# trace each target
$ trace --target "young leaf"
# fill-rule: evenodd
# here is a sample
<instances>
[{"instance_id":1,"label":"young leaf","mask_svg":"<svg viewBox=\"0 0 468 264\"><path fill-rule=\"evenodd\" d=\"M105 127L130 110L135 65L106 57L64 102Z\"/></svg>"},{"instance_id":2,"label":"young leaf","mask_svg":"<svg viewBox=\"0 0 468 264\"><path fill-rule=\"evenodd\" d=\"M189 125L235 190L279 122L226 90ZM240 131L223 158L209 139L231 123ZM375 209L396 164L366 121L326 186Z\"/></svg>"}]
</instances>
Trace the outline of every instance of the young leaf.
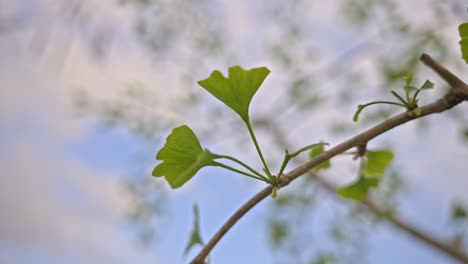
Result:
<instances>
[{"instance_id":1,"label":"young leaf","mask_svg":"<svg viewBox=\"0 0 468 264\"><path fill-rule=\"evenodd\" d=\"M413 73L408 73L407 75L403 77L403 79L405 82L407 86L412 82L413 78Z\"/></svg>"},{"instance_id":2,"label":"young leaf","mask_svg":"<svg viewBox=\"0 0 468 264\"><path fill-rule=\"evenodd\" d=\"M399 94L392 90L391 93L394 97L396 97L406 108L407 103Z\"/></svg>"},{"instance_id":3,"label":"young leaf","mask_svg":"<svg viewBox=\"0 0 468 264\"><path fill-rule=\"evenodd\" d=\"M410 85L406 85L402 88L408 93L412 93L411 92L419 90L415 87Z\"/></svg>"},{"instance_id":4,"label":"young leaf","mask_svg":"<svg viewBox=\"0 0 468 264\"><path fill-rule=\"evenodd\" d=\"M379 178L383 175L386 170L390 165L392 161L394 156L392 152L387 150L380 151L367 151L367 161L364 165L362 169L362 173L364 177L369 178Z\"/></svg>"},{"instance_id":5,"label":"young leaf","mask_svg":"<svg viewBox=\"0 0 468 264\"><path fill-rule=\"evenodd\" d=\"M313 158L319 155L325 151L324 149L324 145L320 145L312 149L310 153L310 158ZM317 171L326 169L330 168L331 164L329 160L328 160L321 163L314 168Z\"/></svg>"},{"instance_id":6,"label":"young leaf","mask_svg":"<svg viewBox=\"0 0 468 264\"><path fill-rule=\"evenodd\" d=\"M337 193L344 198L350 199L358 201L363 201L366 197L370 188L378 186L379 180L377 179L371 179L364 177L361 176L358 181L355 182L347 186L337 189Z\"/></svg>"},{"instance_id":7,"label":"young leaf","mask_svg":"<svg viewBox=\"0 0 468 264\"><path fill-rule=\"evenodd\" d=\"M172 188L179 188L189 180L202 168L206 166L215 166L214 158L216 157L206 150L203 150L198 139L192 130L188 126L184 125L173 129L172 133L167 138L165 144L157 154L156 159L158 160L162 160L163 162L156 166L151 175L158 177L164 176Z\"/></svg>"},{"instance_id":8,"label":"young leaf","mask_svg":"<svg viewBox=\"0 0 468 264\"><path fill-rule=\"evenodd\" d=\"M459 32L461 39L459 43L461 48L462 56L462 57L468 65L468 23L463 23L459 25Z\"/></svg>"},{"instance_id":9,"label":"young leaf","mask_svg":"<svg viewBox=\"0 0 468 264\"><path fill-rule=\"evenodd\" d=\"M426 89L430 89L434 87L434 82L433 84L430 80L426 80L422 86L420 88L421 90Z\"/></svg>"},{"instance_id":10,"label":"young leaf","mask_svg":"<svg viewBox=\"0 0 468 264\"><path fill-rule=\"evenodd\" d=\"M193 217L194 217L192 230L191 232L190 239L184 251L184 255L188 255L187 254L193 246L198 245L204 246L204 242L202 241L200 233L199 220L199 209L197 204L193 204Z\"/></svg>"},{"instance_id":11,"label":"young leaf","mask_svg":"<svg viewBox=\"0 0 468 264\"><path fill-rule=\"evenodd\" d=\"M323 149L324 144L325 145L329 145L328 143L322 142L321 143L317 143L306 146L300 149L299 150L292 153L286 154L291 158L293 158L297 156L301 153L308 150L320 147ZM323 153L323 150L322 151Z\"/></svg>"},{"instance_id":12,"label":"young leaf","mask_svg":"<svg viewBox=\"0 0 468 264\"><path fill-rule=\"evenodd\" d=\"M359 115L361 112L365 107L364 105L358 105L358 108L353 117L353 121L356 122L358 121Z\"/></svg>"},{"instance_id":13,"label":"young leaf","mask_svg":"<svg viewBox=\"0 0 468 264\"><path fill-rule=\"evenodd\" d=\"M462 220L467 218L468 216L467 210L465 208L461 203L455 203L452 207L452 219L457 220Z\"/></svg>"},{"instance_id":14,"label":"young leaf","mask_svg":"<svg viewBox=\"0 0 468 264\"><path fill-rule=\"evenodd\" d=\"M290 230L289 229L289 225L285 222L273 219L269 222L270 236L271 242L274 248L278 248L282 246L286 239L288 238Z\"/></svg>"},{"instance_id":15,"label":"young leaf","mask_svg":"<svg viewBox=\"0 0 468 264\"><path fill-rule=\"evenodd\" d=\"M245 70L239 66L234 66L229 68L229 73L228 78L224 77L219 71L214 71L207 79L199 81L198 84L233 110L246 122L248 122L248 112L250 103L253 97L265 79L269 75L270 71L267 67L254 68L250 70Z\"/></svg>"},{"instance_id":16,"label":"young leaf","mask_svg":"<svg viewBox=\"0 0 468 264\"><path fill-rule=\"evenodd\" d=\"M388 101L376 101L372 102L362 105L358 105L358 108L353 117L353 121L356 122L358 121L359 115L362 111L365 108L371 105L378 104L387 104L400 106L406 108L406 102L402 99L404 103L400 103ZM392 94L394 93L392 90Z\"/></svg>"}]
</instances>

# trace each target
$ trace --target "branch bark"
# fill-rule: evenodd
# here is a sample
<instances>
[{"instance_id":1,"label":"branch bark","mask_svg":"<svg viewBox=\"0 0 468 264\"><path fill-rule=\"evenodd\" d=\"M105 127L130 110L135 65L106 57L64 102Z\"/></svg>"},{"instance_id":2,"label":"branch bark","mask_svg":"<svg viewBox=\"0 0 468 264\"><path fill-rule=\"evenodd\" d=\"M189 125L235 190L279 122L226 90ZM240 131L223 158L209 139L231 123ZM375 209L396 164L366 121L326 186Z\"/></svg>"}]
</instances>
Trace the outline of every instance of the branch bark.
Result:
<instances>
[{"instance_id":1,"label":"branch bark","mask_svg":"<svg viewBox=\"0 0 468 264\"><path fill-rule=\"evenodd\" d=\"M426 54L421 55L421 61L440 75L452 88L445 96L432 103L420 107L421 113L419 116L411 115L405 112L394 116L371 128L349 139L290 171L282 177L281 186L286 186L291 182L312 169L319 164L329 159L354 147L365 144L374 138L398 126L415 119L428 115L445 111L468 99L468 85L462 81L443 66ZM195 264L203 264L207 256L224 235L228 232L237 221L272 192L272 186L268 186L262 190L250 199L235 212L222 226L202 249L193 259L190 263ZM462 252L442 247L436 247L456 259L468 264L468 257ZM403 229L405 225L398 225L396 220L395 224ZM431 239L423 240L428 241ZM410 230L406 230L411 233Z\"/></svg>"}]
</instances>

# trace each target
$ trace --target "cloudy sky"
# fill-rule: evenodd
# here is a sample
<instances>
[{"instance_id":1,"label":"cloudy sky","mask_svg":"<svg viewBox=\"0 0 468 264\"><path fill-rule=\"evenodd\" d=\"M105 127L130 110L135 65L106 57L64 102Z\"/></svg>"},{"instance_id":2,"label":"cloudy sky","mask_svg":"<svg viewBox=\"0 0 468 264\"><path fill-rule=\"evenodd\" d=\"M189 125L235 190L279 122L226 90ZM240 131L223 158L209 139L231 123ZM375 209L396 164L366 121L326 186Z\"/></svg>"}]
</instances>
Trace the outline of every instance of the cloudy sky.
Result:
<instances>
[{"instance_id":1,"label":"cloudy sky","mask_svg":"<svg viewBox=\"0 0 468 264\"><path fill-rule=\"evenodd\" d=\"M121 183L133 168L135 155L143 148L141 142L125 129L104 129L96 117L80 115L72 100L78 87L98 98L114 98L123 84L137 80L145 84L174 86L179 83L170 71L159 71L136 41L132 26L134 17L130 11L109 0L84 2L91 14L77 22L69 21L60 16L62 1L32 0L17 1L0 0L0 253L0 263L184 263L183 252L192 222L192 203L200 204L202 231L206 240L240 204L263 186L232 175L228 175L217 169L202 171L195 181L169 194L170 218L160 222L163 228L154 247L144 248L139 244L125 216L130 200ZM390 137L398 138L400 144L393 150L399 154L395 162L407 172L411 194L405 197L411 201L402 205L402 216L420 227L442 237L447 236L449 206L453 199L468 202L467 162L463 162L468 156L468 147L459 141L457 126L449 125L430 126L422 137L417 134L418 124L409 124L397 129L374 143L391 144ZM264 221L267 210L265 202L246 216L219 245L214 251L214 263L272 263L272 258L267 243ZM450 259L429 249L391 227L382 226L371 237L370 263L452 263ZM226 4L235 20L247 22L243 18L248 0L236 4ZM239 22L235 37L242 43L250 34L248 26ZM444 116L431 117L434 123L444 123ZM90 23L88 28L72 24ZM163 142L155 142L154 152ZM95 40L99 37L106 38L104 42ZM150 168L144 168L150 178ZM148 162L155 157L148 155Z\"/></svg>"}]
</instances>

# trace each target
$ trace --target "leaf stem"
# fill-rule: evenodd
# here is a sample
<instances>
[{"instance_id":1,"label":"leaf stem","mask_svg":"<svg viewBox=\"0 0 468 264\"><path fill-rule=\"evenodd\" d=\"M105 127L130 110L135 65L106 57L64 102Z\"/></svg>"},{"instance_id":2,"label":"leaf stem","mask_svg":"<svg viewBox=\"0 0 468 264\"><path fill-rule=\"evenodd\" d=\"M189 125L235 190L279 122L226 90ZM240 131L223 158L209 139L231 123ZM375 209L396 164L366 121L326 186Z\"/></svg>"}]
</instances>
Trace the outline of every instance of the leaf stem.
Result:
<instances>
[{"instance_id":1,"label":"leaf stem","mask_svg":"<svg viewBox=\"0 0 468 264\"><path fill-rule=\"evenodd\" d=\"M279 172L278 175L278 177L282 177L281 176L284 171L284 170L289 162L291 158L288 154L287 150L286 149L284 159Z\"/></svg>"},{"instance_id":2,"label":"leaf stem","mask_svg":"<svg viewBox=\"0 0 468 264\"><path fill-rule=\"evenodd\" d=\"M404 106L406 107L407 103L399 94L392 90L391 93L393 95L400 101L401 101Z\"/></svg>"},{"instance_id":3,"label":"leaf stem","mask_svg":"<svg viewBox=\"0 0 468 264\"><path fill-rule=\"evenodd\" d=\"M260 177L262 177L266 179L264 176L257 171L238 159L231 156L225 155L220 155L214 154L216 158L221 158L230 160L242 166L251 172Z\"/></svg>"},{"instance_id":4,"label":"leaf stem","mask_svg":"<svg viewBox=\"0 0 468 264\"><path fill-rule=\"evenodd\" d=\"M286 149L284 159L279 172L278 174L278 178L279 177L283 174L284 170L291 159L303 152L319 146L326 145L328 145L328 143L315 143L317 144L312 144L304 147L292 153L289 153Z\"/></svg>"},{"instance_id":5,"label":"leaf stem","mask_svg":"<svg viewBox=\"0 0 468 264\"><path fill-rule=\"evenodd\" d=\"M249 133L253 141L257 151L264 166L264 170L266 173L268 177L272 182L276 182L276 180L272 175L264 158L258 143L256 137L249 120L247 119L245 123L246 123Z\"/></svg>"},{"instance_id":6,"label":"leaf stem","mask_svg":"<svg viewBox=\"0 0 468 264\"><path fill-rule=\"evenodd\" d=\"M214 162L213 166L218 166L226 169L243 175L259 180L272 184L271 180L263 176L261 177L245 172L227 165L219 162Z\"/></svg>"},{"instance_id":7,"label":"leaf stem","mask_svg":"<svg viewBox=\"0 0 468 264\"><path fill-rule=\"evenodd\" d=\"M407 105L402 104L400 103L388 101L375 101L366 104L360 105L359 104L358 109L355 113L353 117L353 121L356 122L358 119L359 115L362 111L365 108L371 105L378 104L387 104L401 106L405 108L406 109L408 108Z\"/></svg>"}]
</instances>

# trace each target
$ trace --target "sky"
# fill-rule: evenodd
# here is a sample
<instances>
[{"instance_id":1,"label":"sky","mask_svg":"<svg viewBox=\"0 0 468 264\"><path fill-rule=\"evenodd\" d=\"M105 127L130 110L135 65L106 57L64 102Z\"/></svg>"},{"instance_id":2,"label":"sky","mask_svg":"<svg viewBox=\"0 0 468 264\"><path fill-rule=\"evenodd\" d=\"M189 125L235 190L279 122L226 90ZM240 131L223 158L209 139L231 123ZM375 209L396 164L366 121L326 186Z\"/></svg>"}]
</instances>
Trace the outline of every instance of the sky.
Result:
<instances>
[{"instance_id":1,"label":"sky","mask_svg":"<svg viewBox=\"0 0 468 264\"><path fill-rule=\"evenodd\" d=\"M58 10L65 2L49 0L0 1L0 234L0 263L185 263L188 258L182 255L192 224L192 204L199 203L202 232L206 241L233 211L264 185L216 169L202 170L195 180L175 191L167 192L169 215L158 222L158 237L154 246L147 248L141 246L126 216L131 197L124 191L122 183L134 168L136 154L158 149L164 142L156 140L151 147L125 128L107 129L95 115L82 115L73 100L77 89L84 89L97 98L113 98L118 97L124 83L135 81L154 85L155 89L180 85L173 72L157 68L143 48L139 45L132 27L134 13L110 0L84 2L91 15L75 22L64 19ZM436 236L447 237L449 205L455 200L468 202L468 180L463 172L468 170L464 157L468 157L468 147L459 140L457 127L451 123L445 123L442 115L431 117L432 122L445 125L429 126L422 137L418 130L418 124L407 124L376 140L374 146L392 144L392 138L398 138L396 166L405 170L409 189L401 206L401 216L425 230L431 230ZM274 257L269 249L265 221L271 201L265 201L244 217L215 248L212 256L215 263L273 263ZM388 225L380 225L370 236L369 263L455 263L450 259L430 249ZM227 1L226 5L236 29L233 38L245 46L253 32L248 28L247 1ZM177 95L177 90L166 89L168 99L159 101L159 107L171 108L170 98ZM143 164L150 164L154 158L154 154L144 157ZM140 169L146 173L143 177L150 177L151 167ZM106 38L104 47L94 39L99 37ZM349 178L337 177L341 183L350 182ZM8 31L8 25L14 25L14 30ZM230 149L221 143L220 148Z\"/></svg>"}]
</instances>

